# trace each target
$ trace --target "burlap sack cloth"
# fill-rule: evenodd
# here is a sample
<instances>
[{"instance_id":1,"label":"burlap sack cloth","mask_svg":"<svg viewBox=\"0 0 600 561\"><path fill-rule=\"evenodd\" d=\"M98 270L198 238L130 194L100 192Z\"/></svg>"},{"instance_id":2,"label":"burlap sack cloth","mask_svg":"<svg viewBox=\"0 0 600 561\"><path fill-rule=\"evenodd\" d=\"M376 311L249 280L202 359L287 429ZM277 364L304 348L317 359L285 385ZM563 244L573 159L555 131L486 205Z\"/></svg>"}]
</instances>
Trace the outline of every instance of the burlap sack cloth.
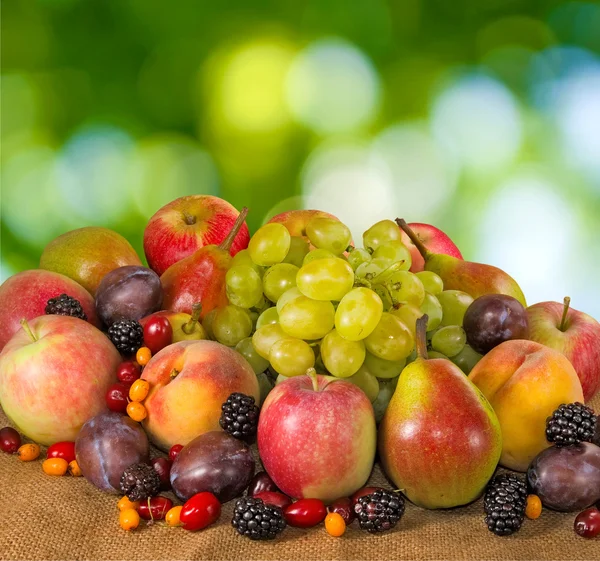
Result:
<instances>
[{"instance_id":1,"label":"burlap sack cloth","mask_svg":"<svg viewBox=\"0 0 600 561\"><path fill-rule=\"evenodd\" d=\"M321 526L307 530L288 528L274 541L257 543L238 536L230 524L233 501L225 505L219 523L199 532L191 533L179 528L169 528L161 522L149 527L142 523L136 531L129 533L119 529L116 495L103 494L82 478L46 476L41 470L41 461L22 463L15 457L0 452L0 560L41 559L136 560L140 559L267 560L376 560L407 559L424 560L485 559L502 561L514 560L600 560L600 538L587 540L576 535L572 529L575 515L544 510L541 517L534 521L526 519L522 528L516 535L500 538L490 533L484 525L481 500L467 507L446 511L427 511L408 504L405 515L394 531L374 536L360 530L355 522L342 538L331 538ZM370 480L371 484L389 486L377 466ZM0 427L7 425L7 420L0 409ZM600 412L600 395L591 404Z\"/></svg>"}]
</instances>

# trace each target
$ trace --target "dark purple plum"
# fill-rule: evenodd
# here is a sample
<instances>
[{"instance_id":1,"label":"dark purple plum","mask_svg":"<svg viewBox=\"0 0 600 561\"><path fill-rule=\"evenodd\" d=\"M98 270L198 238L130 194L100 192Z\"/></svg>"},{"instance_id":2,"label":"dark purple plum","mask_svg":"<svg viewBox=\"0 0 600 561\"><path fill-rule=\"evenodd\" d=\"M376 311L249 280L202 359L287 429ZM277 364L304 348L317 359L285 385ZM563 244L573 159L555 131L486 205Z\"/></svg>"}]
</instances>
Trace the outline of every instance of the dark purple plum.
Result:
<instances>
[{"instance_id":1,"label":"dark purple plum","mask_svg":"<svg viewBox=\"0 0 600 561\"><path fill-rule=\"evenodd\" d=\"M171 471L171 487L180 500L186 501L195 494L202 492L211 492L223 503L239 496L248 485L254 473L255 467L255 461L248 445L222 431L212 431L204 434L196 438L183 448L174 461Z\"/></svg>"},{"instance_id":2,"label":"dark purple plum","mask_svg":"<svg viewBox=\"0 0 600 561\"><path fill-rule=\"evenodd\" d=\"M468 344L478 353L485 354L500 344L508 340L525 339L528 333L528 321L525 309L519 301L511 296L499 294L488 294L478 298L471 303L464 316L463 325L466 335Z\"/></svg>"},{"instance_id":3,"label":"dark purple plum","mask_svg":"<svg viewBox=\"0 0 600 561\"><path fill-rule=\"evenodd\" d=\"M252 497L259 493L266 492L280 492L280 491L266 471L262 471L257 473L256 473L250 482L247 491L248 496Z\"/></svg>"},{"instance_id":4,"label":"dark purple plum","mask_svg":"<svg viewBox=\"0 0 600 561\"><path fill-rule=\"evenodd\" d=\"M85 423L79 433L75 443L75 449L76 459L84 476L88 481L101 490L112 493L120 493L120 479L125 469L133 464L148 462L149 446L147 437L140 424L128 417L116 412L104 412L92 418Z\"/></svg>"},{"instance_id":5,"label":"dark purple plum","mask_svg":"<svg viewBox=\"0 0 600 561\"><path fill-rule=\"evenodd\" d=\"M528 485L533 493L539 496L544 506L554 510L566 512L580 511L592 505L600 499L600 447L586 442L572 446L564 447L552 447L543 451L534 459L529 468L527 474Z\"/></svg>"},{"instance_id":6,"label":"dark purple plum","mask_svg":"<svg viewBox=\"0 0 600 561\"><path fill-rule=\"evenodd\" d=\"M113 270L104 276L97 289L95 302L97 314L105 325L109 326L116 321L123 320L138 320L151 314L161 309L163 297L163 292L159 277L155 272L148 268L140 266L124 266Z\"/></svg>"}]
</instances>

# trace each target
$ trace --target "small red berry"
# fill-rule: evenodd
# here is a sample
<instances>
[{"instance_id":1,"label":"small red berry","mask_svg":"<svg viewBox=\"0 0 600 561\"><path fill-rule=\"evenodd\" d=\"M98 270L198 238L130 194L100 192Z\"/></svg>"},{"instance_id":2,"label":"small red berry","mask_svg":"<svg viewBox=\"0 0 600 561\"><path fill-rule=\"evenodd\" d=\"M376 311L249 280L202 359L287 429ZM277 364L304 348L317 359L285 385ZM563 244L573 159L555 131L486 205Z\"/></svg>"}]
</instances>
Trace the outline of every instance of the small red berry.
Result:
<instances>
[{"instance_id":1,"label":"small red berry","mask_svg":"<svg viewBox=\"0 0 600 561\"><path fill-rule=\"evenodd\" d=\"M574 527L575 532L579 535L586 538L594 538L600 535L600 510L593 507L583 511L575 518Z\"/></svg>"},{"instance_id":2,"label":"small red berry","mask_svg":"<svg viewBox=\"0 0 600 561\"><path fill-rule=\"evenodd\" d=\"M153 316L144 324L144 343L151 351L152 355L157 353L172 342L173 332L171 324L165 316Z\"/></svg>"},{"instance_id":3,"label":"small red berry","mask_svg":"<svg viewBox=\"0 0 600 561\"><path fill-rule=\"evenodd\" d=\"M169 460L174 461L177 456L183 448L183 445L180 444L176 444L171 447L169 451Z\"/></svg>"},{"instance_id":4,"label":"small red berry","mask_svg":"<svg viewBox=\"0 0 600 561\"><path fill-rule=\"evenodd\" d=\"M141 518L145 520L163 520L170 509L172 508L173 504L171 500L165 497L159 496L149 498L141 501L137 510Z\"/></svg>"},{"instance_id":5,"label":"small red berry","mask_svg":"<svg viewBox=\"0 0 600 561\"><path fill-rule=\"evenodd\" d=\"M170 490L171 486L170 481L170 473L172 465L172 461L164 457L155 457L150 462L153 467L158 474L161 481L161 489L166 491Z\"/></svg>"},{"instance_id":6,"label":"small red berry","mask_svg":"<svg viewBox=\"0 0 600 561\"><path fill-rule=\"evenodd\" d=\"M325 504L320 499L300 499L283 510L284 517L287 523L291 526L303 528L307 528L315 526L321 523L327 515L327 510Z\"/></svg>"},{"instance_id":7,"label":"small red berry","mask_svg":"<svg viewBox=\"0 0 600 561\"><path fill-rule=\"evenodd\" d=\"M277 506L283 510L284 509L289 506L292 502L291 498L279 492L267 491L263 491L256 494L252 497L260 499L266 504L274 506Z\"/></svg>"},{"instance_id":8,"label":"small red berry","mask_svg":"<svg viewBox=\"0 0 600 561\"><path fill-rule=\"evenodd\" d=\"M0 449L4 452L10 454L15 454L18 450L21 445L21 438L18 432L14 428L10 427L5 427L0 430Z\"/></svg>"},{"instance_id":9,"label":"small red berry","mask_svg":"<svg viewBox=\"0 0 600 561\"><path fill-rule=\"evenodd\" d=\"M353 509L352 498L345 497L336 500L328 506L328 511L331 513L336 513L341 515L346 525L350 525L355 519L355 514Z\"/></svg>"},{"instance_id":10,"label":"small red berry","mask_svg":"<svg viewBox=\"0 0 600 561\"><path fill-rule=\"evenodd\" d=\"M47 458L61 458L65 460L69 463L76 459L75 456L75 444L76 443L72 442L65 441L56 443L50 446L47 451Z\"/></svg>"},{"instance_id":11,"label":"small red berry","mask_svg":"<svg viewBox=\"0 0 600 561\"><path fill-rule=\"evenodd\" d=\"M105 397L106 403L110 410L118 412L125 413L127 408L128 402L129 387L127 385L120 383L115 383L109 387Z\"/></svg>"},{"instance_id":12,"label":"small red berry","mask_svg":"<svg viewBox=\"0 0 600 561\"><path fill-rule=\"evenodd\" d=\"M118 380L124 384L129 386L133 384L141 375L141 369L140 365L135 362L131 361L125 361L120 364L117 371L117 376Z\"/></svg>"},{"instance_id":13,"label":"small red berry","mask_svg":"<svg viewBox=\"0 0 600 561\"><path fill-rule=\"evenodd\" d=\"M191 531L196 531L204 528L215 522L219 518L221 511L221 505L217 498L210 492L201 492L191 497L183 506L180 516L180 521L185 529Z\"/></svg>"}]
</instances>

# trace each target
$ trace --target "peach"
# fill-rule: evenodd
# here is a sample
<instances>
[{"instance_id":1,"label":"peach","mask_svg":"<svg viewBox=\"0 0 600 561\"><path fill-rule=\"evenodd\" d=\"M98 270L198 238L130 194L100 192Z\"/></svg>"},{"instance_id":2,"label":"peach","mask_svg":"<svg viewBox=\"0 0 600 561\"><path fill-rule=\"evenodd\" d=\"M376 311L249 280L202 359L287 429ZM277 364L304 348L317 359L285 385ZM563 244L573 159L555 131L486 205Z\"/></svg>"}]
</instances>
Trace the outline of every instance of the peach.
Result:
<instances>
[{"instance_id":1,"label":"peach","mask_svg":"<svg viewBox=\"0 0 600 561\"><path fill-rule=\"evenodd\" d=\"M521 340L511 340L501 344L485 355L469 374L469 378L481 391L495 410L502 430L503 447L500 463L507 468L522 472L526 471L530 463L541 451L550 446L545 437L546 420L561 403L583 402L583 392L577 373L566 357L560 353L536 342Z\"/></svg>"},{"instance_id":2,"label":"peach","mask_svg":"<svg viewBox=\"0 0 600 561\"><path fill-rule=\"evenodd\" d=\"M147 380L151 387L145 403L148 415L143 425L153 443L166 452L174 444L185 445L198 436L210 431L220 430L219 421L222 405L233 391L252 396L259 402L260 394L257 378L247 361L236 351L213 341L182 341L168 346L154 356L143 371L142 379Z\"/></svg>"}]
</instances>

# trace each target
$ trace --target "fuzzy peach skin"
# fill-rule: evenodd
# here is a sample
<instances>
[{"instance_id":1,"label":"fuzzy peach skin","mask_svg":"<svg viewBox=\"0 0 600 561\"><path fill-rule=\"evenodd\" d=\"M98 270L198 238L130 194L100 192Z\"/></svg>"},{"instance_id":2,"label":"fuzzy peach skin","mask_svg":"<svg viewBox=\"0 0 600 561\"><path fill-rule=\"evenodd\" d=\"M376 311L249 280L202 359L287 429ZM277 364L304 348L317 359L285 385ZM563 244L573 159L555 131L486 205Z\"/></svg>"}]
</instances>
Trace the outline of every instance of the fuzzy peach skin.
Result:
<instances>
[{"instance_id":1,"label":"fuzzy peach skin","mask_svg":"<svg viewBox=\"0 0 600 561\"><path fill-rule=\"evenodd\" d=\"M117 381L116 373L121 357L112 343L101 331L83 320L66 316L49 315L36 318L28 323L36 341L22 328L9 341L0 355L0 403L5 413L24 435L38 443L48 445L61 441L74 441L81 427L87 420L106 409L105 396L109 386Z\"/></svg>"},{"instance_id":2,"label":"fuzzy peach skin","mask_svg":"<svg viewBox=\"0 0 600 561\"><path fill-rule=\"evenodd\" d=\"M317 498L327 502L351 495L365 484L373 467L376 445L376 427L372 405L362 390L350 382L327 376L318 376L318 391L313 390L312 379L308 376L298 376L279 383L268 395L261 410L257 437L259 453L265 469L282 492L294 498Z\"/></svg>"},{"instance_id":3,"label":"fuzzy peach skin","mask_svg":"<svg viewBox=\"0 0 600 561\"><path fill-rule=\"evenodd\" d=\"M64 293L78 300L87 316L87 321L96 327L100 326L96 314L94 300L90 293L75 281L61 274L39 269L22 271L10 277L0 286L0 352L12 336L21 329L20 320L24 318L29 320L45 314L45 308L49 299L59 296Z\"/></svg>"},{"instance_id":4,"label":"fuzzy peach skin","mask_svg":"<svg viewBox=\"0 0 600 561\"><path fill-rule=\"evenodd\" d=\"M217 342L202 340L198 341L184 341L170 345L155 355L144 369L142 378L150 383L150 391L144 402L148 414L143 425L153 443L166 452L175 444L185 445L198 436L210 431L221 430L219 423L222 405L233 391L252 396L259 402L260 393L257 378L247 361L237 352Z\"/></svg>"},{"instance_id":5,"label":"fuzzy peach skin","mask_svg":"<svg viewBox=\"0 0 600 561\"><path fill-rule=\"evenodd\" d=\"M546 420L562 403L583 402L583 394L580 381L572 365L564 355L536 342L521 340L511 340L503 343L485 355L470 373L469 378L484 394L496 412L502 429L503 447L500 463L507 468L522 472L526 471L530 463L541 451L550 446L545 436Z\"/></svg>"}]
</instances>

